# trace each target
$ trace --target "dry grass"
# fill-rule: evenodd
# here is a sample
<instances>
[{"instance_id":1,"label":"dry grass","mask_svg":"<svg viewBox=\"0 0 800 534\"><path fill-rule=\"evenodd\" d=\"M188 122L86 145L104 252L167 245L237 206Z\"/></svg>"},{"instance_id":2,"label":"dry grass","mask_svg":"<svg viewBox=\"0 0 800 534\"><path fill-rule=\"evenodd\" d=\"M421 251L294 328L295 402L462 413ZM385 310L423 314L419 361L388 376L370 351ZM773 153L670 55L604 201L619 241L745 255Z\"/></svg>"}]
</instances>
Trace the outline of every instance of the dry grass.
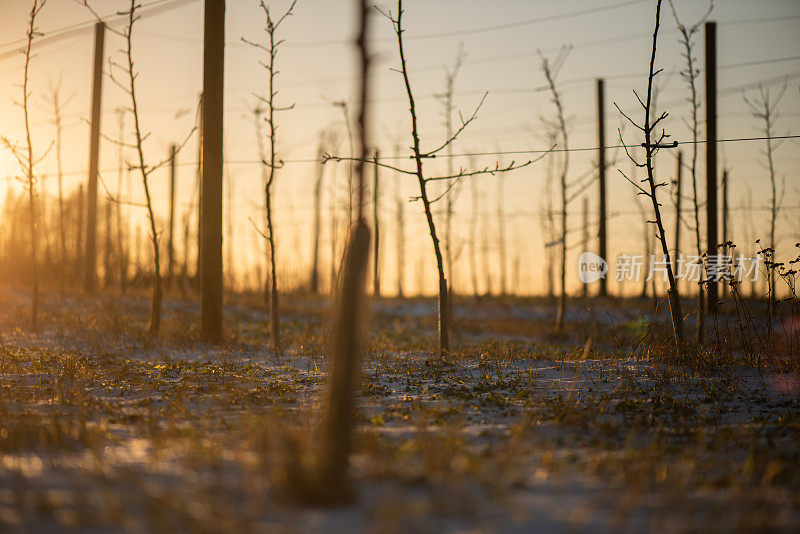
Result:
<instances>
[{"instance_id":1,"label":"dry grass","mask_svg":"<svg viewBox=\"0 0 800 534\"><path fill-rule=\"evenodd\" d=\"M0 524L5 532L32 532L69 528L140 532L319 531L566 530L786 530L800 519L800 413L795 392L727 352L701 366L699 357L686 366L674 361L667 333L649 326L649 313L630 301L579 314L569 336L550 334L546 301L456 301L455 350L445 359L423 349L436 345L431 301L378 301L371 316L353 461L358 503L343 509L297 508L286 501L301 498L297 476L311 463L326 368L327 306L321 301L286 297L286 354L280 358L268 350L262 302L244 297L230 302L227 345L215 347L194 341L192 328L197 312L194 304L167 301L163 335L155 339L146 336L147 303L134 297L92 300L44 295L42 323L52 325L36 337L13 319L24 311L25 296L4 290L0 354Z\"/></svg>"}]
</instances>

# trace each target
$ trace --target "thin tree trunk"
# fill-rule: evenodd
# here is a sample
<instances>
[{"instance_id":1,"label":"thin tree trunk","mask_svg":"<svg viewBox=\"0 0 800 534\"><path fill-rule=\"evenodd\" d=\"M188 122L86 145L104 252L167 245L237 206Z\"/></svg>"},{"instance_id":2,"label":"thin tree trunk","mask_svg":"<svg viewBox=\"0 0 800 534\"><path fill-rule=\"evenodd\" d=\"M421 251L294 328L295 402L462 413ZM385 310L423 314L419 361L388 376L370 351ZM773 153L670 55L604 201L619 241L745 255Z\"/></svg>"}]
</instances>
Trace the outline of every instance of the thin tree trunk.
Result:
<instances>
[{"instance_id":1,"label":"thin tree trunk","mask_svg":"<svg viewBox=\"0 0 800 534\"><path fill-rule=\"evenodd\" d=\"M226 248L227 255L226 259L228 283L228 289L231 294L235 293L236 289L235 251L234 244L235 244L234 215L233 205L235 196L235 191L232 177L228 171L227 175L226 222L227 239Z\"/></svg>"},{"instance_id":2,"label":"thin tree trunk","mask_svg":"<svg viewBox=\"0 0 800 534\"><path fill-rule=\"evenodd\" d=\"M175 241L174 237L175 231L175 209L176 187L176 156L177 148L174 144L170 146L170 155L169 159L170 163L169 206L169 220L167 253L168 255L167 281L167 287L172 288L174 281L175 257Z\"/></svg>"},{"instance_id":3,"label":"thin tree trunk","mask_svg":"<svg viewBox=\"0 0 800 534\"><path fill-rule=\"evenodd\" d=\"M31 327L34 331L38 330L39 324L38 318L39 300L39 269L37 253L38 245L37 218L35 195L36 197L35 184L36 186L34 171L35 159L29 117L29 99L30 95L29 82L30 63L32 56L32 44L36 34L35 20L45 3L34 0L30 14L27 35L27 44L25 50L25 60L23 84L22 88L23 92L22 108L23 106L27 151L25 155L25 165L28 193L29 215L29 225L31 249L32 304L31 309Z\"/></svg>"},{"instance_id":4,"label":"thin tree trunk","mask_svg":"<svg viewBox=\"0 0 800 534\"><path fill-rule=\"evenodd\" d=\"M282 348L280 333L279 293L277 275L276 243L274 231L273 208L273 186L277 171L282 165L277 159L276 155L277 147L277 129L275 113L285 108L278 108L275 99L277 93L275 87L275 79L278 72L276 68L276 59L278 51L278 46L284 41L276 40L276 32L279 25L291 14L296 2L295 0L284 14L276 20L272 18L269 8L263 1L260 5L265 15L265 27L268 41L266 45L251 42L249 43L267 53L267 61L262 63L267 72L267 95L259 99L266 104L266 118L269 137L269 161L262 157L263 165L267 167L267 173L265 187L265 212L267 229L268 255L270 272L269 295L270 323L270 337L273 350L280 352ZM260 126L258 130L260 137Z\"/></svg>"},{"instance_id":5,"label":"thin tree trunk","mask_svg":"<svg viewBox=\"0 0 800 534\"><path fill-rule=\"evenodd\" d=\"M375 163L374 168L373 201L373 226L374 237L373 242L374 246L373 253L373 296L380 297L380 268L379 259L380 261L379 248L380 242L379 238L380 234L379 229L379 167L377 164L379 156L379 151L375 149L374 156Z\"/></svg>"},{"instance_id":6,"label":"thin tree trunk","mask_svg":"<svg viewBox=\"0 0 800 534\"><path fill-rule=\"evenodd\" d=\"M197 212L197 238L195 276L195 280L194 284L196 289L200 288L201 281L202 261L203 254L202 247L202 227L203 221L202 204L202 190L204 130L204 100L202 92L199 98L199 112L200 116L197 137L197 152L196 185L198 189Z\"/></svg>"},{"instance_id":7,"label":"thin tree trunk","mask_svg":"<svg viewBox=\"0 0 800 534\"><path fill-rule=\"evenodd\" d=\"M407 71L405 53L402 37L402 32L397 32L402 75L409 102L412 126L413 151L417 177L420 191L420 199L422 200L429 232L431 238L435 256L438 276L439 305L438 310L438 352L443 356L449 350L448 323L446 315L448 310L447 304L447 283L444 271L443 257L437 235L424 175L417 120L415 102ZM398 27L402 16L402 7L398 6Z\"/></svg>"},{"instance_id":8,"label":"thin tree trunk","mask_svg":"<svg viewBox=\"0 0 800 534\"><path fill-rule=\"evenodd\" d=\"M718 213L717 209L718 189L717 144L717 96L716 81L717 77L716 42L716 22L705 22L704 27L705 55L704 71L705 75L705 125L706 137L705 141L706 155L706 247L709 270L706 281L707 309L708 314L715 315L717 311L719 296L716 276L710 276L711 271L718 272L719 264L717 260L718 252L717 246L718 242Z\"/></svg>"},{"instance_id":9,"label":"thin tree trunk","mask_svg":"<svg viewBox=\"0 0 800 534\"><path fill-rule=\"evenodd\" d=\"M485 290L484 295L488 296L492 296L492 277L491 275L492 271L490 267L490 251L488 231L485 224L481 229L481 249L482 255L481 259L483 273L485 280Z\"/></svg>"},{"instance_id":10,"label":"thin tree trunk","mask_svg":"<svg viewBox=\"0 0 800 534\"><path fill-rule=\"evenodd\" d=\"M62 134L61 111L58 90L53 93L53 100L55 118L56 134L55 147L56 155L58 186L58 206L59 228L59 253L60 263L59 290L63 294L65 290L66 280L68 273L65 213L63 190L62 144Z\"/></svg>"},{"instance_id":11,"label":"thin tree trunk","mask_svg":"<svg viewBox=\"0 0 800 534\"><path fill-rule=\"evenodd\" d=\"M319 294L319 256L320 246L322 186L324 175L324 165L318 163L317 168L317 174L314 189L314 222L313 239L312 264L310 278L310 290L313 295ZM317 153L318 158L321 162L323 155L322 138L320 142Z\"/></svg>"},{"instance_id":12,"label":"thin tree trunk","mask_svg":"<svg viewBox=\"0 0 800 534\"><path fill-rule=\"evenodd\" d=\"M75 248L77 254L74 258L75 263L73 267L75 275L79 277L82 273L83 249L84 239L83 241L84 219L84 204L85 192L83 184L79 185L77 204L77 226L75 230L76 239Z\"/></svg>"},{"instance_id":13,"label":"thin tree trunk","mask_svg":"<svg viewBox=\"0 0 800 534\"><path fill-rule=\"evenodd\" d=\"M694 49L694 42L693 38L709 15L713 6L711 2L708 11L697 23L688 28L679 21L673 2L669 0L676 23L681 34L680 42L683 48L683 56L686 62L686 67L682 74L689 87L691 116L690 129L692 135L690 171L692 182L692 201L693 205L696 254L699 259L702 255L703 244L701 238L700 200L698 196L697 169L699 129L699 122L698 113L700 106L697 85L697 78L699 71L695 64ZM703 284L698 284L697 325L697 344L702 345L704 338L704 329L705 317L704 313L705 299Z\"/></svg>"},{"instance_id":14,"label":"thin tree trunk","mask_svg":"<svg viewBox=\"0 0 800 534\"><path fill-rule=\"evenodd\" d=\"M549 61L543 58L542 67L549 86L552 97L552 101L556 108L556 122L561 141L559 148L562 154L563 160L560 176L560 191L561 195L560 218L560 261L559 284L559 298L556 325L559 331L564 330L567 301L566 288L567 227L567 177L569 165L569 147L566 121L560 96L557 90L553 73Z\"/></svg>"},{"instance_id":15,"label":"thin tree trunk","mask_svg":"<svg viewBox=\"0 0 800 534\"><path fill-rule=\"evenodd\" d=\"M472 278L473 296L477 299L480 295L479 288L478 275L477 242L478 214L479 200L477 179L473 178L471 182L472 212L470 227L470 232L469 249L471 269Z\"/></svg>"},{"instance_id":16,"label":"thin tree trunk","mask_svg":"<svg viewBox=\"0 0 800 534\"><path fill-rule=\"evenodd\" d=\"M190 232L191 206L186 209L183 218L183 241L181 275L181 293L183 297L186 297L189 284L189 272L188 270L190 241Z\"/></svg>"},{"instance_id":17,"label":"thin tree trunk","mask_svg":"<svg viewBox=\"0 0 800 534\"><path fill-rule=\"evenodd\" d=\"M113 284L114 280L113 253L112 202L108 198L105 202L105 230L104 263L104 285L105 289L109 289Z\"/></svg>"},{"instance_id":18,"label":"thin tree trunk","mask_svg":"<svg viewBox=\"0 0 800 534\"><path fill-rule=\"evenodd\" d=\"M160 249L150 188L148 173L143 150L143 136L140 123L138 105L136 95L136 82L137 76L134 66L132 51L132 38L133 24L138 18L136 14L137 5L135 0L131 0L130 9L125 13L128 17L128 26L124 36L126 40L125 52L127 60L126 70L129 76L129 93L131 101L131 112L134 121L135 143L139 169L145 194L145 201L148 217L150 236L153 252L153 261L154 273L149 331L151 335L157 336L160 330L163 293L160 265Z\"/></svg>"},{"instance_id":19,"label":"thin tree trunk","mask_svg":"<svg viewBox=\"0 0 800 534\"><path fill-rule=\"evenodd\" d=\"M270 315L270 337L273 349L277 351L281 351L280 328L279 301L277 279L275 252L275 243L272 216L272 202L270 186L265 187L265 196L267 224L267 229L270 275L269 301Z\"/></svg>"},{"instance_id":20,"label":"thin tree trunk","mask_svg":"<svg viewBox=\"0 0 800 534\"><path fill-rule=\"evenodd\" d=\"M644 127L647 181L649 188L649 196L652 202L656 225L661 246L665 261L669 285L668 294L673 328L678 356L682 356L684 351L683 317L681 311L680 300L677 286L671 266L670 255L657 197L657 186L654 175L653 156L659 142L653 143L651 136L658 120L651 124L650 117L650 110L653 81L655 74L654 66L655 61L662 0L658 0L656 8L656 17L650 62L647 97L645 109L645 123Z\"/></svg>"},{"instance_id":21,"label":"thin tree trunk","mask_svg":"<svg viewBox=\"0 0 800 534\"><path fill-rule=\"evenodd\" d=\"M640 216L642 219L642 243L644 255L644 261L643 270L644 274L641 282L642 284L639 299L647 299L648 284L649 280L648 279L651 267L651 259L653 251L652 249L651 234L649 230L649 223L647 220L647 215L644 207L639 204ZM637 205L639 200L637 196Z\"/></svg>"},{"instance_id":22,"label":"thin tree trunk","mask_svg":"<svg viewBox=\"0 0 800 534\"><path fill-rule=\"evenodd\" d=\"M497 198L498 250L500 263L499 267L500 273L500 296L505 297L507 293L507 255L506 251L505 212L504 205L505 201L504 182L503 176L497 178Z\"/></svg>"},{"instance_id":23,"label":"thin tree trunk","mask_svg":"<svg viewBox=\"0 0 800 534\"><path fill-rule=\"evenodd\" d=\"M404 295L403 286L404 288L405 266L405 234L404 211L404 203L400 191L400 184L398 180L396 194L398 223L397 228L397 287L398 297L402 298Z\"/></svg>"},{"instance_id":24,"label":"thin tree trunk","mask_svg":"<svg viewBox=\"0 0 800 534\"><path fill-rule=\"evenodd\" d=\"M460 46L452 69L448 69L445 74L445 86L443 95L439 95L443 98L443 110L445 118L444 123L447 139L451 139L453 135L453 128L452 117L454 109L453 99L456 79L466 56ZM453 270L453 259L452 220L454 215L455 191L449 190L446 195L445 222L445 252L447 269L446 271L452 283L454 279ZM446 147L447 163L447 172L451 177L454 173L453 142L448 142ZM456 183L445 187L457 187L459 183Z\"/></svg>"},{"instance_id":25,"label":"thin tree trunk","mask_svg":"<svg viewBox=\"0 0 800 534\"><path fill-rule=\"evenodd\" d=\"M728 184L729 174L727 169L724 169L722 179L722 239L723 247L722 252L724 257L727 258L729 254L729 242L730 240L728 224L729 223L728 216ZM727 263L724 263L722 269L726 270L723 279L723 295L727 295L730 288L728 278Z\"/></svg>"},{"instance_id":26,"label":"thin tree trunk","mask_svg":"<svg viewBox=\"0 0 800 534\"><path fill-rule=\"evenodd\" d=\"M680 276L679 269L679 259L681 254L680 247L680 241L682 217L681 215L682 199L682 185L683 163L683 153L679 150L677 153L676 163L675 184L675 228L675 257L673 261L673 269L678 277Z\"/></svg>"},{"instance_id":27,"label":"thin tree trunk","mask_svg":"<svg viewBox=\"0 0 800 534\"><path fill-rule=\"evenodd\" d=\"M582 251L587 251L588 249L589 239L588 198L584 197L582 201L582 215L583 219L582 224L583 235L582 238ZM582 283L582 295L585 299L588 295L588 283Z\"/></svg>"},{"instance_id":28,"label":"thin tree trunk","mask_svg":"<svg viewBox=\"0 0 800 534\"><path fill-rule=\"evenodd\" d=\"M118 171L117 188L116 221L117 255L119 282L120 289L123 293L127 290L127 286L129 246L123 231L122 202L123 177L125 173L124 168L124 120L125 112L124 108L118 108L119 139L120 143L118 146Z\"/></svg>"},{"instance_id":29,"label":"thin tree trunk","mask_svg":"<svg viewBox=\"0 0 800 534\"><path fill-rule=\"evenodd\" d=\"M337 246L338 222L336 201L335 180L335 175L332 181L332 185L330 197L331 226L330 231L330 293L331 297L335 296L336 292L338 276L337 261L336 256Z\"/></svg>"}]
</instances>

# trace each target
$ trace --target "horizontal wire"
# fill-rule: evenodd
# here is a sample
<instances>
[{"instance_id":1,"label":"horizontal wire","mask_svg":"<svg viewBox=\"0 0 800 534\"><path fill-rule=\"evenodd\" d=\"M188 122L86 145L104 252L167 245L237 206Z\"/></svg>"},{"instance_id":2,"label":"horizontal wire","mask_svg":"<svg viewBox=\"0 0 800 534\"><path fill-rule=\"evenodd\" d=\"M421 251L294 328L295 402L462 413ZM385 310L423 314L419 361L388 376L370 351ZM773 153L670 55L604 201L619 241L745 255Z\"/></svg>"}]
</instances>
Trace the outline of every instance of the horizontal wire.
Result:
<instances>
[{"instance_id":1,"label":"horizontal wire","mask_svg":"<svg viewBox=\"0 0 800 534\"><path fill-rule=\"evenodd\" d=\"M471 152L437 155L422 159L441 159L461 157L494 156L536 154L567 152L577 152L598 151L600 147L577 147L562 149L556 147L551 149L531 149L477 152ZM718 139L716 143L750 142L770 140L799 139L800 135L782 135L784 136L760 137L749 137ZM223 165L260 165L265 162L258 160L235 159L223 161ZM280 164L321 163L319 158L280 159ZM378 156L378 161L414 160L414 156L387 156ZM604 149L627 148L641 148L642 144L619 144L605 146ZM62 176L73 176L87 174L87 170L62 171ZM117 167L99 170L100 174L130 170L126 167L122 168ZM183 167L188 166L197 167L197 161L177 161L176 166ZM705 144L708 140L698 140L696 141L677 141L677 145ZM57 174L51 172L41 175L49 177ZM371 157L367 161L375 160Z\"/></svg>"}]
</instances>

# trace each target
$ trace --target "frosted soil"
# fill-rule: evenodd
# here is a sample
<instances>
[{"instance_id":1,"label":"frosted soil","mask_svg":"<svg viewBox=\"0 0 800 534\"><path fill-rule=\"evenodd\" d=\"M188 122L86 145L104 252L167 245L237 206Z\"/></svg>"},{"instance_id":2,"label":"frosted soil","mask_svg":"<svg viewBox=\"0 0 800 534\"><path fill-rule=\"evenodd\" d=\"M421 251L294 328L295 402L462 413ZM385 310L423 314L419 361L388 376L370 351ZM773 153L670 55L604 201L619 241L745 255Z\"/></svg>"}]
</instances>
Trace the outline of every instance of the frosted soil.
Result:
<instances>
[{"instance_id":1,"label":"frosted soil","mask_svg":"<svg viewBox=\"0 0 800 534\"><path fill-rule=\"evenodd\" d=\"M329 508L298 505L291 498L293 466L303 465L315 450L315 430L326 385L329 309L324 299L285 298L286 350L280 355L268 350L266 315L258 298L234 298L227 310L228 338L223 346L197 343L193 330L199 310L194 302L167 301L164 332L157 340L144 335L147 299L45 296L43 330L34 334L24 326L26 294L2 290L0 296L0 525L2 532L90 531L95 532L309 532L561 532L790 530L800 523L800 418L797 375L756 367L730 356L700 365L678 364L672 359L669 338L654 325L650 301L575 303L566 334L552 333L552 304L544 300L464 299L456 303L453 352L444 358L434 353L435 302L427 299L373 301L366 337L352 466L353 502Z\"/></svg>"}]
</instances>

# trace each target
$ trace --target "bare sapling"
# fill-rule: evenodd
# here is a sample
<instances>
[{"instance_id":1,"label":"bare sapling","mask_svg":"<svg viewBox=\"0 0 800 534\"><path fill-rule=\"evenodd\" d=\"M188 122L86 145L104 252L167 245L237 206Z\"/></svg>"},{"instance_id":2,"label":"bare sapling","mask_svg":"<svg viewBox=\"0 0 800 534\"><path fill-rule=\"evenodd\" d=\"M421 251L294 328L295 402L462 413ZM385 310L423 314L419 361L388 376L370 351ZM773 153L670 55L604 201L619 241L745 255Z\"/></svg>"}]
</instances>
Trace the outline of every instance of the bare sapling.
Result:
<instances>
[{"instance_id":1,"label":"bare sapling","mask_svg":"<svg viewBox=\"0 0 800 534\"><path fill-rule=\"evenodd\" d=\"M678 260L681 253L680 246L681 228L684 223L682 212L682 203L683 152L678 150L676 156L676 167L675 176L673 179L673 201L675 209L675 219L674 223L675 227L675 258L673 258L673 268L677 275L678 272Z\"/></svg>"},{"instance_id":2,"label":"bare sapling","mask_svg":"<svg viewBox=\"0 0 800 534\"><path fill-rule=\"evenodd\" d=\"M404 295L405 259L405 203L401 194L401 189L400 182L398 179L395 194L397 221L396 245L397 249L397 294L401 299Z\"/></svg>"},{"instance_id":3,"label":"bare sapling","mask_svg":"<svg viewBox=\"0 0 800 534\"><path fill-rule=\"evenodd\" d=\"M254 121L254 130L256 142L258 159L261 163L267 160L265 143L263 137L262 121L264 121L265 109L260 102L256 102L251 111ZM270 306L271 283L269 274L272 270L269 268L271 255L269 247L266 250L267 278L263 288L266 307ZM260 169L261 173L261 180L264 185L265 189L269 179L269 165L262 164ZM264 226L268 228L268 220L267 211L265 205L264 216ZM257 232L264 235L260 230Z\"/></svg>"},{"instance_id":4,"label":"bare sapling","mask_svg":"<svg viewBox=\"0 0 800 534\"><path fill-rule=\"evenodd\" d=\"M692 138L690 153L689 169L691 177L691 193L693 220L693 228L695 236L696 254L699 259L703 253L703 245L701 237L702 227L700 218L702 203L698 193L698 175L697 171L700 124L699 116L700 98L697 83L700 72L695 54L696 37L713 10L713 2L709 2L709 8L701 18L691 26L687 26L681 22L672 0L668 0L680 35L681 54L686 65L680 74L687 85L689 90L688 102L690 106L690 116L688 123ZM705 300L703 284L699 284L698 289L696 338L698 345L703 344L705 321L704 304ZM676 248L678 243L676 239Z\"/></svg>"},{"instance_id":5,"label":"bare sapling","mask_svg":"<svg viewBox=\"0 0 800 534\"><path fill-rule=\"evenodd\" d=\"M84 223L84 204L85 200L84 185L80 184L78 189L76 225L74 235L75 233L76 240L74 245L77 253L73 258L73 275L77 276L82 272L81 269L83 258L83 247L84 243L83 239Z\"/></svg>"},{"instance_id":6,"label":"bare sapling","mask_svg":"<svg viewBox=\"0 0 800 534\"><path fill-rule=\"evenodd\" d=\"M656 236L661 245L668 282L668 295L674 336L678 356L682 357L685 351L685 343L683 327L683 320L678 289L670 257L670 250L668 245L657 194L660 187L665 187L667 183L657 182L655 175L654 157L660 149L677 147L676 143L666 144L668 134L662 129L660 134L656 133L658 125L669 116L665 110L652 121L651 114L654 84L655 78L661 70L655 70L655 65L662 0L658 0L657 4L649 67L647 92L644 102L635 90L634 94L644 111L644 123L640 125L634 121L615 104L619 112L636 128L643 133L645 158L644 162L637 161L626 148L627 155L637 167L646 169L647 175L645 179L635 181L620 171L623 176L637 189L637 193L650 199L652 204L654 220L649 221L656 225ZM620 144L625 145L620 131Z\"/></svg>"},{"instance_id":7,"label":"bare sapling","mask_svg":"<svg viewBox=\"0 0 800 534\"><path fill-rule=\"evenodd\" d=\"M589 206L588 197L584 196L582 200L582 235L581 250L588 250L589 240ZM586 298L588 295L588 284L582 284L582 297Z\"/></svg>"},{"instance_id":8,"label":"bare sapling","mask_svg":"<svg viewBox=\"0 0 800 534\"><path fill-rule=\"evenodd\" d=\"M175 213L176 191L176 159L175 154L177 149L176 145L172 144L169 149L169 171L170 175L169 188L168 232L167 249L168 260L167 273L167 288L171 289L174 283L175 271Z\"/></svg>"},{"instance_id":9,"label":"bare sapling","mask_svg":"<svg viewBox=\"0 0 800 534\"><path fill-rule=\"evenodd\" d=\"M442 103L442 111L444 118L445 134L447 138L453 136L453 115L455 111L454 100L455 82L466 58L462 45L460 45L452 66L445 68L444 89L438 96ZM444 238L447 275L450 279L452 285L453 275L453 255L452 222L458 190L458 185L446 196L445 221L445 233ZM454 174L453 143L449 143L446 150L447 158L447 174Z\"/></svg>"},{"instance_id":10,"label":"bare sapling","mask_svg":"<svg viewBox=\"0 0 800 534\"><path fill-rule=\"evenodd\" d=\"M182 240L183 246L182 253L181 276L181 285L180 283L181 294L184 298L187 296L189 285L189 261L190 239L190 226L192 209L190 204L184 211L182 219Z\"/></svg>"},{"instance_id":11,"label":"bare sapling","mask_svg":"<svg viewBox=\"0 0 800 534\"><path fill-rule=\"evenodd\" d=\"M448 304L448 289L443 256L433 216L432 205L445 197L460 180L465 177L503 173L530 165L534 160L518 164L512 161L508 166L497 165L476 170L468 170L461 168L453 174L435 177L426 177L423 168L423 160L434 157L448 148L477 116L477 114L486 98L486 93L469 117L460 116L461 124L453 133L434 149L423 152L420 141L416 103L411 84L404 46L402 19L403 13L402 0L398 4L397 16L387 11L379 10L392 24L397 40L400 64L398 71L401 75L408 100L411 122L412 156L415 166L413 170L405 169L363 157L349 158L329 155L325 156L324 161L332 160L339 161L345 160L371 163L407 175L417 177L420 194L412 199L422 202L436 260L438 280L438 351L442 355L449 351ZM441 181L447 184L444 191L432 198L428 189L428 184Z\"/></svg>"},{"instance_id":12,"label":"bare sapling","mask_svg":"<svg viewBox=\"0 0 800 534\"><path fill-rule=\"evenodd\" d=\"M104 254L103 259L104 271L103 275L104 289L109 289L114 282L113 256L114 252L113 239L113 216L112 218L113 202L108 198L106 198L104 208L105 221L104 234Z\"/></svg>"},{"instance_id":13,"label":"bare sapling","mask_svg":"<svg viewBox=\"0 0 800 534\"><path fill-rule=\"evenodd\" d=\"M649 228L650 222L648 221L647 208L638 195L634 197L636 205L637 211L642 221L642 250L644 258L643 273L649 274L642 277L639 298L643 300L647 298L648 286L648 276L652 269L651 260L653 253L653 235ZM657 296L654 290L652 298L657 299ZM631 178L636 179L635 173L631 173Z\"/></svg>"},{"instance_id":14,"label":"bare sapling","mask_svg":"<svg viewBox=\"0 0 800 534\"><path fill-rule=\"evenodd\" d=\"M787 84L784 84L776 95L771 95L769 89L764 86L760 86L757 95L753 98L743 94L744 101L750 109L753 117L760 122L760 130L765 140L765 146L763 154L766 159L766 167L768 172L770 192L770 218L768 250L774 255L776 248L776 226L785 191L785 181L778 183L774 159L774 152L780 146L780 142L773 140L776 122L779 117L778 107L787 89ZM768 295L770 312L772 313L775 305L775 292L771 290ZM769 275L768 288L775 289L775 270L771 269Z\"/></svg>"},{"instance_id":15,"label":"bare sapling","mask_svg":"<svg viewBox=\"0 0 800 534\"><path fill-rule=\"evenodd\" d=\"M380 213L380 198L379 175L379 166L373 165L374 174L373 177L373 190L372 188L373 199L372 203L373 211L373 296L380 297ZM373 159L376 163L379 159L379 152L376 148Z\"/></svg>"},{"instance_id":16,"label":"bare sapling","mask_svg":"<svg viewBox=\"0 0 800 534\"><path fill-rule=\"evenodd\" d=\"M136 0L131 0L128 9L117 13L127 19L125 27L120 31L107 27L107 29L123 39L124 45L122 50L123 62L109 60L108 75L112 82L130 98L130 113L133 120L134 143L130 144L121 139L114 141L135 151L137 162L126 165L132 170L139 173L145 196L145 208L148 216L149 238L152 248L153 281L149 333L156 337L160 330L162 314L163 288L164 283L161 272L161 256L159 232L156 223L150 184L150 177L156 171L162 168L186 145L196 129L193 127L183 141L168 158L151 165L146 162L144 145L151 133L144 132L140 118L141 114L138 103L136 89L139 73L135 66L133 46L133 32L135 23L141 18L137 11L142 7ZM76 0L90 10L101 24L102 19L86 0Z\"/></svg>"},{"instance_id":17,"label":"bare sapling","mask_svg":"<svg viewBox=\"0 0 800 534\"><path fill-rule=\"evenodd\" d=\"M273 217L273 189L276 173L283 165L277 158L277 130L276 113L292 109L293 105L280 107L276 100L278 93L275 87L276 77L278 73L276 59L283 40L276 40L278 28L287 17L291 16L297 0L293 1L287 10L277 18L273 18L269 8L263 0L258 2L265 16L265 30L267 37L265 44L259 43L242 38L242 41L266 53L267 57L266 62L262 62L267 74L267 96L256 95L257 99L266 106L265 115L269 148L268 159L261 157L261 163L266 169L266 182L264 187L266 224L265 235L268 243L269 277L270 338L273 349L277 351L281 350L279 299L277 276L276 250Z\"/></svg>"},{"instance_id":18,"label":"bare sapling","mask_svg":"<svg viewBox=\"0 0 800 534\"><path fill-rule=\"evenodd\" d=\"M29 105L32 92L29 86L33 43L36 38L42 35L36 28L36 18L44 7L46 0L34 0L30 9L26 34L26 44L23 52L25 56L22 89L22 100L19 104L23 111L25 128L25 142L23 146L4 137L0 137L0 141L13 155L17 161L22 171L22 180L27 190L28 198L30 247L31 288L32 294L31 317L31 328L37 331L39 324L38 318L39 300L39 263L37 255L39 246L38 229L38 219L36 207L36 189L37 177L35 173L35 166L49 153L49 147L40 157L34 151L29 113Z\"/></svg>"},{"instance_id":19,"label":"bare sapling","mask_svg":"<svg viewBox=\"0 0 800 534\"><path fill-rule=\"evenodd\" d=\"M61 81L50 87L50 99L53 115L53 125L55 129L55 152L57 175L58 219L58 255L61 268L59 274L59 290L62 294L65 290L66 281L69 274L66 268L67 263L67 245L64 195L63 190L63 155L62 151L63 117L63 109L72 97L65 100L61 100Z\"/></svg>"},{"instance_id":20,"label":"bare sapling","mask_svg":"<svg viewBox=\"0 0 800 534\"><path fill-rule=\"evenodd\" d=\"M558 243L554 209L553 208L553 188L556 152L551 152L546 161L544 193L540 200L539 209L539 218L540 228L544 239L545 259L544 272L547 298L552 299L555 295L555 273L554 269L555 257L555 247ZM550 127L545 123L548 145L553 146L557 144L558 132Z\"/></svg>"},{"instance_id":21,"label":"bare sapling","mask_svg":"<svg viewBox=\"0 0 800 534\"><path fill-rule=\"evenodd\" d=\"M129 245L126 234L123 228L123 221L122 202L117 202L115 211L116 221L117 253L117 265L120 289L123 293L127 290L128 274ZM123 182L123 178L126 173L124 166L125 158L125 148L122 144L118 144L118 172L116 193L118 199L122 197ZM121 107L117 109L118 117L118 139L124 139L126 109Z\"/></svg>"},{"instance_id":22,"label":"bare sapling","mask_svg":"<svg viewBox=\"0 0 800 534\"><path fill-rule=\"evenodd\" d=\"M324 166L320 163L316 168L316 177L314 187L314 222L313 231L312 262L309 283L310 292L314 295L319 294L319 282L320 278L319 265L320 241L322 208L322 189L324 174ZM326 135L324 131L320 133L318 144L318 156L320 161L324 152L324 146Z\"/></svg>"},{"instance_id":23,"label":"bare sapling","mask_svg":"<svg viewBox=\"0 0 800 534\"><path fill-rule=\"evenodd\" d=\"M726 165L723 170L721 183L722 189L722 243L723 257L728 258L732 252L731 244L733 243L732 237L729 233L729 190L730 172ZM728 293L731 289L729 272L723 275L724 293ZM722 267L723 272L726 267Z\"/></svg>"},{"instance_id":24,"label":"bare sapling","mask_svg":"<svg viewBox=\"0 0 800 534\"><path fill-rule=\"evenodd\" d=\"M330 229L330 275L329 292L331 297L335 297L338 278L338 263L337 259L339 223L337 209L337 197L336 192L335 177L331 181L329 197Z\"/></svg>"},{"instance_id":25,"label":"bare sapling","mask_svg":"<svg viewBox=\"0 0 800 534\"><path fill-rule=\"evenodd\" d=\"M332 102L333 106L341 110L343 123L344 124L348 143L350 159L348 163L347 176L347 201L348 229L353 226L354 218L355 203L354 164L353 158L354 148L354 143L352 127L352 119L350 113L348 104L346 100L341 100Z\"/></svg>"},{"instance_id":26,"label":"bare sapling","mask_svg":"<svg viewBox=\"0 0 800 534\"><path fill-rule=\"evenodd\" d=\"M480 295L478 276L478 245L477 247L478 237L477 232L479 221L479 210L480 198L477 178L470 179L471 191L471 210L470 229L469 250L473 295L477 299Z\"/></svg>"},{"instance_id":27,"label":"bare sapling","mask_svg":"<svg viewBox=\"0 0 800 534\"><path fill-rule=\"evenodd\" d=\"M561 156L561 167L559 175L560 203L560 208L558 213L560 221L560 233L558 237L560 247L559 270L559 297L556 324L559 331L563 330L564 326L567 302L566 287L567 224L567 210L568 206L567 181L569 166L569 141L565 115L561 97L556 84L556 79L558 72L562 66L570 49L565 47L561 51L558 57L552 61L540 54L541 62L541 69L545 76L551 96L551 100L556 110L556 117L549 125L552 130L557 132L559 149Z\"/></svg>"},{"instance_id":28,"label":"bare sapling","mask_svg":"<svg viewBox=\"0 0 800 534\"><path fill-rule=\"evenodd\" d=\"M507 282L507 258L506 235L505 185L504 176L499 176L497 182L496 208L498 232L497 235L500 279L500 296L505 297L508 291Z\"/></svg>"},{"instance_id":29,"label":"bare sapling","mask_svg":"<svg viewBox=\"0 0 800 534\"><path fill-rule=\"evenodd\" d=\"M204 163L203 161L204 157L203 151L204 141L204 99L202 92L198 99L198 117L199 127L197 133L197 149L196 182L196 208L197 212L196 241L196 255L195 276L193 285L197 290L201 290L202 282L201 276L203 255L202 250L202 182Z\"/></svg>"},{"instance_id":30,"label":"bare sapling","mask_svg":"<svg viewBox=\"0 0 800 534\"><path fill-rule=\"evenodd\" d=\"M491 245L490 247L491 239L489 235L488 225L484 224L481 227L481 244L480 248L481 256L481 267L483 272L485 289L484 295L490 298L493 294L492 270L490 263Z\"/></svg>"}]
</instances>

